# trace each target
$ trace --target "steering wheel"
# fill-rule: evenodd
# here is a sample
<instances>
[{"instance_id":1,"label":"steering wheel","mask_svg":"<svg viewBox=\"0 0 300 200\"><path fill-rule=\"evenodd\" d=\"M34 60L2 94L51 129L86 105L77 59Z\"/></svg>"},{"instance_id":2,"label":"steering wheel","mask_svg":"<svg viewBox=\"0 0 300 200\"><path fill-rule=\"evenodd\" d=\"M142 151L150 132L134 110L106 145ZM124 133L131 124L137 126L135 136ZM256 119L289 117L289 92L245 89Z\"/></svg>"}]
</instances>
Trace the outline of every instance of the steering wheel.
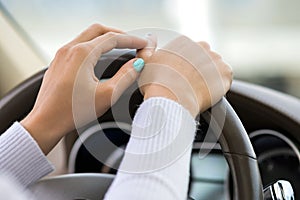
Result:
<instances>
[{"instance_id":1,"label":"steering wheel","mask_svg":"<svg viewBox=\"0 0 300 200\"><path fill-rule=\"evenodd\" d=\"M260 174L256 158L256 156L247 133L237 115L225 98L224 98L212 108L213 112L206 112L202 115L212 128L212 132L216 133L220 130L222 130L219 140L223 153L229 166L233 182L233 200L263 200L263 191ZM67 199L81 199L88 199L99 198L103 195L113 179L113 176L97 174L70 174L61 176L44 179L30 188L35 192L39 190L41 195L45 196L45 192L49 192L61 193L55 190L63 190L60 186L68 187L66 183L71 184L74 191L65 192L63 193L70 195ZM35 75L26 80L15 88L0 100L0 133L3 133L14 121L23 119L33 106L41 84L46 68ZM102 74L101 78L111 77L124 63L130 59L135 57L135 51L113 51L103 55L96 65L95 74ZM78 189L74 188L76 184L80 188L86 186L85 194L81 194L81 198L78 198ZM108 68L104 71L97 66L110 63Z\"/></svg>"}]
</instances>

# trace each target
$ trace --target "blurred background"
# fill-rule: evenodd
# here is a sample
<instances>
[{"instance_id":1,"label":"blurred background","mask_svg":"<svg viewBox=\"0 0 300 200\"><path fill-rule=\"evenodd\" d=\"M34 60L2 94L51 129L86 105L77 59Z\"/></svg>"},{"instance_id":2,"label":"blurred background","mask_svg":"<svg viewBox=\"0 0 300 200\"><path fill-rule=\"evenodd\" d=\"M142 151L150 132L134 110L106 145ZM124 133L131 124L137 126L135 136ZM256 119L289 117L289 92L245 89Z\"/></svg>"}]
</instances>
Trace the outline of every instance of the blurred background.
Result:
<instances>
[{"instance_id":1,"label":"blurred background","mask_svg":"<svg viewBox=\"0 0 300 200\"><path fill-rule=\"evenodd\" d=\"M267 86L300 97L300 91L298 87L300 83L300 11L300 0L294 0L285 1L279 0L225 0L124 0L66 0L62 1L54 0L33 0L29 1L15 0L0 0L0 97L19 83L49 64L58 48L67 42L91 24L96 22L120 28L127 31L139 28L152 27L171 29L184 34L195 40L205 40L211 44L212 49L220 53L226 61L232 65L236 79L245 80Z\"/></svg>"}]
</instances>

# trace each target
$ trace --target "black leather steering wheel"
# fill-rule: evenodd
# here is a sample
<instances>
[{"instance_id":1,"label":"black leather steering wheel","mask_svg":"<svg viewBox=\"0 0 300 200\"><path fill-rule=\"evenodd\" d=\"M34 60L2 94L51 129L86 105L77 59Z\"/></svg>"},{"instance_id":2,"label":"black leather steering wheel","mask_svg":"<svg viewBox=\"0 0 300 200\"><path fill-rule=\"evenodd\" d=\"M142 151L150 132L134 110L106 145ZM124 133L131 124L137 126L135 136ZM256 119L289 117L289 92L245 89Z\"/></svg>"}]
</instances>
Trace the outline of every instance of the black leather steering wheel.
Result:
<instances>
[{"instance_id":1,"label":"black leather steering wheel","mask_svg":"<svg viewBox=\"0 0 300 200\"><path fill-rule=\"evenodd\" d=\"M223 127L219 140L223 154L225 157L229 166L232 177L234 190L233 197L234 200L263 200L263 195L261 179L257 161L256 156L249 138L247 133L237 115L231 106L224 97L221 101L214 106L214 111L210 121L213 132L218 132L221 127ZM203 114L205 119L208 121L207 115L211 115L207 112ZM225 116L225 122L223 126L223 120L219 118Z\"/></svg>"},{"instance_id":2,"label":"black leather steering wheel","mask_svg":"<svg viewBox=\"0 0 300 200\"><path fill-rule=\"evenodd\" d=\"M241 122L233 109L224 97L219 103L215 105L212 113L207 112L202 115L208 122L212 128L212 132L218 132L221 128L222 132L219 140L223 153L228 163L232 177L233 183L233 200L262 200L263 198L262 184L255 153L252 146L249 138ZM45 69L31 77L19 85L0 100L0 133L3 133L14 121L23 119L33 106L46 69ZM135 56L135 51L129 51L124 52L117 51L113 51L103 55L96 65L95 74L101 74L103 79L110 77L127 61ZM109 63L109 67L103 72L103 68L96 67L105 64ZM224 119L220 119L226 115L224 124Z\"/></svg>"}]
</instances>

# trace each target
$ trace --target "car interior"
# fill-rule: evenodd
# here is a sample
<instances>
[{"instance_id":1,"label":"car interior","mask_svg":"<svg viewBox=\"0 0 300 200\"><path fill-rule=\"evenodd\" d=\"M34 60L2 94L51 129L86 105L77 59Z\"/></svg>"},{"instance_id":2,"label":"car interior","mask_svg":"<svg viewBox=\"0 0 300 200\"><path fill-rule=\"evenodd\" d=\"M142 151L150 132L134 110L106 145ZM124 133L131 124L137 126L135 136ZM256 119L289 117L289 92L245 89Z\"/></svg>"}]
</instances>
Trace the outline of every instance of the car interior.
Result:
<instances>
[{"instance_id":1,"label":"car interior","mask_svg":"<svg viewBox=\"0 0 300 200\"><path fill-rule=\"evenodd\" d=\"M272 85L269 76L262 78L252 74L247 69L236 76L230 90L221 101L197 117L198 125L197 131L193 145L190 168L189 199L200 200L214 199L219 200L227 199L260 200L300 200L300 111L299 88L285 89L286 84L282 77L275 73L276 83ZM117 149L124 149L130 137L131 123L136 111L143 100L136 84L126 90L116 104L101 117L81 128L69 133L48 156L57 168L55 172L31 186L30 191L39 199L102 199L114 178L124 153ZM47 67L33 69L33 73L17 81L1 93L0 106L0 133L4 132L13 122L18 121L25 117L33 107L36 98L45 72L47 71ZM98 61L95 67L95 75L99 80L111 78L123 64L136 56L136 51L126 49L124 50L114 50L103 55ZM3 1L0 5L0 12L2 17L12 24L5 16L9 15L9 3ZM219 9L224 8L226 14L227 6L215 0L210 3L211 9ZM7 74L10 68L0 63L0 75ZM240 3L231 0L229 4L235 8L242 7ZM43 59L36 59L36 65L43 63ZM19 33L27 30L24 25L22 30L16 29ZM269 5L271 4L257 2L250 5L264 4ZM269 62L268 70L274 70ZM299 72L295 69L291 73L297 74ZM246 68L253 63L243 65ZM295 84L294 75L291 82ZM4 47L0 41L0 49ZM259 63L254 69L261 67ZM192 1L185 2L192 5ZM230 43L221 43L226 46ZM266 72L257 70L260 73ZM273 48L269 46L265 48Z\"/></svg>"},{"instance_id":2,"label":"car interior","mask_svg":"<svg viewBox=\"0 0 300 200\"><path fill-rule=\"evenodd\" d=\"M199 127L194 144L191 163L190 196L196 199L204 199L208 198L219 199L232 197L236 199L266 199L268 195L273 196L279 195L274 192L278 186L287 200L293 193L293 188L300 188L299 160L300 156L298 147L300 139L298 132L300 124L300 119L297 114L300 110L300 101L294 97L255 85L240 81L235 81L230 91L225 98L208 112L199 117ZM88 125L75 133L70 133L64 142L68 152L66 156L68 160L68 174L42 180L32 187L32 191L41 197L45 195L63 195L65 199L83 197L87 199L95 199L103 195L111 182L123 155L110 146L106 138L118 147L124 147L129 140L130 124L135 111L142 100L142 96L138 90L133 91L129 88L114 107L113 109L120 111L114 116L110 110L95 122ZM22 119L32 107L44 74L45 70L44 70L22 83L0 100L0 115L3 120L0 127L2 132L14 121ZM135 51L114 51L103 56L98 62L95 72L99 79L109 78L129 59L135 56ZM111 165L101 163L102 158L97 158L97 152L105 152L105 158ZM106 71L101 72L103 62L111 63ZM216 143L217 134L221 129L221 135ZM102 189L95 187L100 184ZM298 190L294 190L296 197ZM128 107L129 113L125 108Z\"/></svg>"}]
</instances>

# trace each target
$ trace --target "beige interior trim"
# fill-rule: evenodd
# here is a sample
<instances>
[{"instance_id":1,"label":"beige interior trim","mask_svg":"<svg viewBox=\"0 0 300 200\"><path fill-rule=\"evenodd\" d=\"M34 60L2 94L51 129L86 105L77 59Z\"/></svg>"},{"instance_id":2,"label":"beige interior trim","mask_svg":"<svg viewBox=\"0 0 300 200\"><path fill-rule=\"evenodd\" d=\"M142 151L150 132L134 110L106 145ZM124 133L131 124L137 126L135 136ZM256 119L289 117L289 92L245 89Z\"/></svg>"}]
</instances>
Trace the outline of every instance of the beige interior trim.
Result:
<instances>
[{"instance_id":1,"label":"beige interior trim","mask_svg":"<svg viewBox=\"0 0 300 200\"><path fill-rule=\"evenodd\" d=\"M28 77L40 70L47 64L47 61L40 56L35 53L33 49L15 29L11 25L5 16L0 11L0 25L1 29L0 34L0 96L1 96L23 80Z\"/></svg>"},{"instance_id":2,"label":"beige interior trim","mask_svg":"<svg viewBox=\"0 0 300 200\"><path fill-rule=\"evenodd\" d=\"M9 22L0 10L0 25L1 29L0 34L0 98L7 92L21 82L35 73L39 71L46 66L47 62L45 58L42 58L42 56L37 54L33 47L24 38ZM66 165L65 148L63 140L47 155L50 162L54 165L56 170L49 175L63 174L66 170Z\"/></svg>"}]
</instances>

